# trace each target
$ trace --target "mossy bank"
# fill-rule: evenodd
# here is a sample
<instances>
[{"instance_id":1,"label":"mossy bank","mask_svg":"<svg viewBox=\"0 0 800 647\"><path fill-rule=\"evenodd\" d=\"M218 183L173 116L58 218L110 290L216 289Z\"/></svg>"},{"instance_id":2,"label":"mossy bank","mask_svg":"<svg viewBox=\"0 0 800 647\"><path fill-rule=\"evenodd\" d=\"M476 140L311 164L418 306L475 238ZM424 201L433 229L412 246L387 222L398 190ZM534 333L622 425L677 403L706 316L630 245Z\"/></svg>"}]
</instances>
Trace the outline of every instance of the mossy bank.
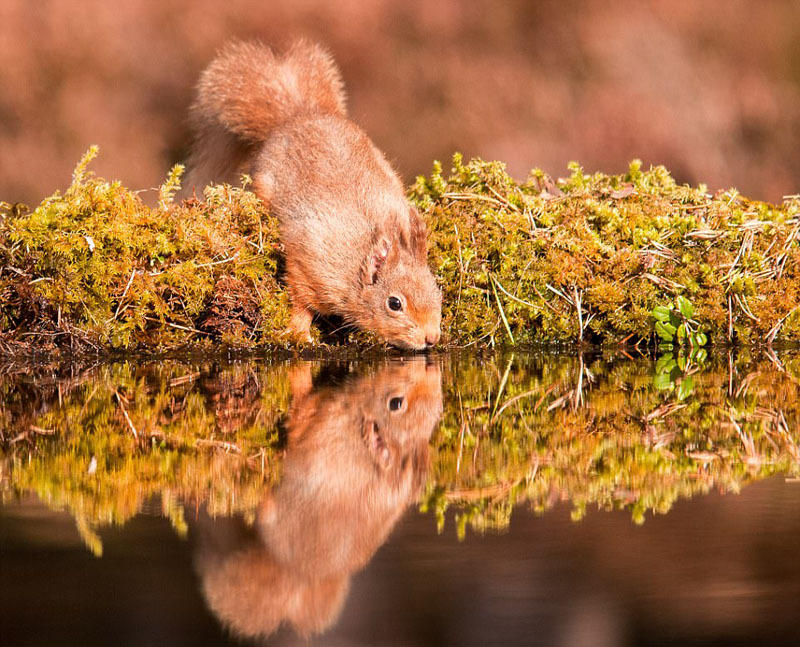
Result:
<instances>
[{"instance_id":1,"label":"mossy bank","mask_svg":"<svg viewBox=\"0 0 800 647\"><path fill-rule=\"evenodd\" d=\"M443 344L455 346L492 345L644 344L659 340L683 344L767 344L800 341L800 196L790 196L779 206L748 199L732 190L710 194L705 187L679 186L662 166L644 170L637 161L622 175L586 174L574 164L569 177L555 181L536 169L521 183L509 177L502 162L464 161L456 154L448 173L437 162L430 177L419 177L408 193L430 224L430 259L443 291ZM94 352L121 350L159 351L189 347L287 348L288 299L281 282L281 251L275 220L246 187L210 186L200 199L175 201L181 170L177 166L159 191L156 206L150 207L137 192L93 176L87 168L97 151L92 148L76 168L71 186L32 209L4 202L0 214L0 353L58 349ZM358 334L345 341L376 346L370 335ZM339 343L344 339L321 336L320 341Z\"/></svg>"}]
</instances>

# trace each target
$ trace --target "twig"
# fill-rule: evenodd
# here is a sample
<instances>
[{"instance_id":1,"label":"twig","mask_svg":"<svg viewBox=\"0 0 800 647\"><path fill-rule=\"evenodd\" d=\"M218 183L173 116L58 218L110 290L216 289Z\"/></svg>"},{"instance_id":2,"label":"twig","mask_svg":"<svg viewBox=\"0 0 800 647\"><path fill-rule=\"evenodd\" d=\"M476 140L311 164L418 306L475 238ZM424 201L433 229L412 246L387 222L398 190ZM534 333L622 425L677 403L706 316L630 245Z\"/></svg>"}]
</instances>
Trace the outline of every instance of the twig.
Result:
<instances>
[{"instance_id":1,"label":"twig","mask_svg":"<svg viewBox=\"0 0 800 647\"><path fill-rule=\"evenodd\" d=\"M456 223L453 224L456 237L456 241L459 258L459 284L457 300L453 318L448 329L448 335L449 337L453 324L457 319L459 311L463 286L463 281L465 273L465 269L460 241L460 234Z\"/></svg>"},{"instance_id":2,"label":"twig","mask_svg":"<svg viewBox=\"0 0 800 647\"><path fill-rule=\"evenodd\" d=\"M574 304L571 298L567 296L564 292L552 286L548 283L546 283L546 288L550 290L557 295L564 299L569 305L574 307Z\"/></svg>"},{"instance_id":3,"label":"twig","mask_svg":"<svg viewBox=\"0 0 800 647\"><path fill-rule=\"evenodd\" d=\"M538 311L540 307L536 305L525 300L519 298L512 294L507 291L499 281L494 277L492 277L501 291L514 301Z\"/></svg>"},{"instance_id":4,"label":"twig","mask_svg":"<svg viewBox=\"0 0 800 647\"><path fill-rule=\"evenodd\" d=\"M176 378L171 379L169 383L169 387L174 387L190 382L192 382L199 377L202 373L198 371L194 373L189 374Z\"/></svg>"},{"instance_id":5,"label":"twig","mask_svg":"<svg viewBox=\"0 0 800 647\"><path fill-rule=\"evenodd\" d=\"M573 404L573 410L577 410L583 401L583 386L584 366L584 362L583 355L581 352L580 356L580 360L578 382L574 391Z\"/></svg>"},{"instance_id":6,"label":"twig","mask_svg":"<svg viewBox=\"0 0 800 647\"><path fill-rule=\"evenodd\" d=\"M517 211L519 210L515 208L506 201L499 200L485 195L469 193L443 193L441 197L453 200L475 200L487 202L501 206L508 206L509 208L513 208Z\"/></svg>"},{"instance_id":7,"label":"twig","mask_svg":"<svg viewBox=\"0 0 800 647\"><path fill-rule=\"evenodd\" d=\"M122 397L120 395L118 391L115 391L115 395L117 399L119 405L125 419L134 437L138 441L139 435L123 403Z\"/></svg>"},{"instance_id":8,"label":"twig","mask_svg":"<svg viewBox=\"0 0 800 647\"><path fill-rule=\"evenodd\" d=\"M178 329L193 333L207 335L212 334L207 332L173 323L168 321L162 321L158 319L150 317L144 317L148 321L164 324L172 327Z\"/></svg>"},{"instance_id":9,"label":"twig","mask_svg":"<svg viewBox=\"0 0 800 647\"><path fill-rule=\"evenodd\" d=\"M515 342L514 337L512 333L501 302L497 293L495 286L495 281L491 273L489 276L492 289L494 296L498 306L501 318L511 342L513 345Z\"/></svg>"},{"instance_id":10,"label":"twig","mask_svg":"<svg viewBox=\"0 0 800 647\"><path fill-rule=\"evenodd\" d=\"M733 338L733 326L732 303L732 298L730 292L727 296L728 314L728 338L731 342Z\"/></svg>"},{"instance_id":11,"label":"twig","mask_svg":"<svg viewBox=\"0 0 800 647\"><path fill-rule=\"evenodd\" d=\"M506 198L502 196L492 187L487 185L487 189L495 195L501 203L510 209L520 214L519 208L514 205Z\"/></svg>"},{"instance_id":12,"label":"twig","mask_svg":"<svg viewBox=\"0 0 800 647\"><path fill-rule=\"evenodd\" d=\"M120 313L120 309L127 294L137 272L136 268L132 272L127 284L119 301L114 315L112 320L116 320Z\"/></svg>"},{"instance_id":13,"label":"twig","mask_svg":"<svg viewBox=\"0 0 800 647\"><path fill-rule=\"evenodd\" d=\"M738 294L734 294L734 299L740 307L744 314L753 321L758 322L759 320L755 316L750 310L747 304L746 297L743 297Z\"/></svg>"},{"instance_id":14,"label":"twig","mask_svg":"<svg viewBox=\"0 0 800 647\"><path fill-rule=\"evenodd\" d=\"M795 306L771 328L765 338L765 339L770 347L778 334L785 321L791 314L797 310L800 306Z\"/></svg>"},{"instance_id":15,"label":"twig","mask_svg":"<svg viewBox=\"0 0 800 647\"><path fill-rule=\"evenodd\" d=\"M647 279L666 290L676 292L684 290L685 286L674 281L648 273L643 273L642 277Z\"/></svg>"},{"instance_id":16,"label":"twig","mask_svg":"<svg viewBox=\"0 0 800 647\"><path fill-rule=\"evenodd\" d=\"M234 260L238 257L239 253L238 250L236 253L229 257L218 261L210 262L196 265L197 268L202 268L209 267L230 262Z\"/></svg>"},{"instance_id":17,"label":"twig","mask_svg":"<svg viewBox=\"0 0 800 647\"><path fill-rule=\"evenodd\" d=\"M514 355L512 354L509 359L505 370L501 380L497 395L495 399L494 411L490 417L489 424L491 424L494 419L498 404L507 384L507 383L514 360Z\"/></svg>"},{"instance_id":18,"label":"twig","mask_svg":"<svg viewBox=\"0 0 800 647\"><path fill-rule=\"evenodd\" d=\"M520 400L534 394L538 392L538 389L533 389L520 394L519 394L508 399L492 416L490 420L490 424L503 413L503 412L507 407Z\"/></svg>"},{"instance_id":19,"label":"twig","mask_svg":"<svg viewBox=\"0 0 800 647\"><path fill-rule=\"evenodd\" d=\"M582 343L583 339L583 332L584 328L583 321L581 305L581 295L578 290L577 286L573 286L575 305L578 314L579 326L579 339Z\"/></svg>"},{"instance_id":20,"label":"twig","mask_svg":"<svg viewBox=\"0 0 800 647\"><path fill-rule=\"evenodd\" d=\"M210 439L196 439L196 445L206 445L220 448L224 449L228 452L232 452L234 453L241 454L241 450L237 444L229 442Z\"/></svg>"}]
</instances>

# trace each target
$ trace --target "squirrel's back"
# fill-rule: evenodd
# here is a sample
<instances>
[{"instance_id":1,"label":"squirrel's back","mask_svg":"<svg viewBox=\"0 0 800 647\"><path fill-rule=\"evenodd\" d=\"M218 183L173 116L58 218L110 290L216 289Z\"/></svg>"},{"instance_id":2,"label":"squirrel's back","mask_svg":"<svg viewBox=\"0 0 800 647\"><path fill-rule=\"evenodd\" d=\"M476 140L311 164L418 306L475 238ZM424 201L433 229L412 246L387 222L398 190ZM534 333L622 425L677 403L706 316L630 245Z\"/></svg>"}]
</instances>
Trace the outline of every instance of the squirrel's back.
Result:
<instances>
[{"instance_id":1,"label":"squirrel's back","mask_svg":"<svg viewBox=\"0 0 800 647\"><path fill-rule=\"evenodd\" d=\"M328 52L319 45L300 40L281 56L275 55L271 49L259 42L237 42L227 45L201 75L197 88L196 98L190 110L190 120L195 135L190 156L190 175L186 184L188 189L201 188L210 181L237 183L240 175L249 171L248 165L257 146L268 138L274 129L291 120L306 115L324 114L346 117L346 110L343 84L339 71Z\"/></svg>"}]
</instances>

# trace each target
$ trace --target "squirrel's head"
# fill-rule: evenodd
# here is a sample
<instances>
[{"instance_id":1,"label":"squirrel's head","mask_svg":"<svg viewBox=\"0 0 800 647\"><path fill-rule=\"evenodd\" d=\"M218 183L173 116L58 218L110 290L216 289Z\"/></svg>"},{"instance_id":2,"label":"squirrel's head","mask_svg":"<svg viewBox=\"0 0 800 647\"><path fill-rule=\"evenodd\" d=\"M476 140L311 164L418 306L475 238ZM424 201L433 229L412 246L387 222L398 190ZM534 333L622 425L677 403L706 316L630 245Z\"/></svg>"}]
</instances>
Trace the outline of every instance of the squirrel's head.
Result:
<instances>
[{"instance_id":1,"label":"squirrel's head","mask_svg":"<svg viewBox=\"0 0 800 647\"><path fill-rule=\"evenodd\" d=\"M366 321L356 322L363 327L375 331L391 344L400 348L412 350L421 350L436 344L440 338L441 308L441 292L427 264L427 229L420 215L413 208L409 210L409 225L396 227L389 231L377 231L362 266L360 279L361 299L369 314Z\"/></svg>"}]
</instances>

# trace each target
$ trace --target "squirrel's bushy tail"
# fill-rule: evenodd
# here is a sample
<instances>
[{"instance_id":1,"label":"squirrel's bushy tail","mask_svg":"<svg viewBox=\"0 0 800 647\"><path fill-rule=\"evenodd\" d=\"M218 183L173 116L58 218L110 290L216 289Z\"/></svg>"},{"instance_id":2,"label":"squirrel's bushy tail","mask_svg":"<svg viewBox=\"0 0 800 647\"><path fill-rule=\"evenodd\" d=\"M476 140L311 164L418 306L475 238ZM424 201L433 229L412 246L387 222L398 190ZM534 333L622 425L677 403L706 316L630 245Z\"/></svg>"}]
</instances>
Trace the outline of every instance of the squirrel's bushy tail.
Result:
<instances>
[{"instance_id":1,"label":"squirrel's bushy tail","mask_svg":"<svg viewBox=\"0 0 800 647\"><path fill-rule=\"evenodd\" d=\"M318 45L301 39L282 55L277 55L268 47L258 42L236 42L228 44L202 73L197 88L196 98L190 110L190 119L194 134L190 160L190 183L200 188L200 182L237 181L254 146L267 139L274 128L298 115L319 113L345 116L346 112L343 84L339 71L328 52Z\"/></svg>"}]
</instances>

